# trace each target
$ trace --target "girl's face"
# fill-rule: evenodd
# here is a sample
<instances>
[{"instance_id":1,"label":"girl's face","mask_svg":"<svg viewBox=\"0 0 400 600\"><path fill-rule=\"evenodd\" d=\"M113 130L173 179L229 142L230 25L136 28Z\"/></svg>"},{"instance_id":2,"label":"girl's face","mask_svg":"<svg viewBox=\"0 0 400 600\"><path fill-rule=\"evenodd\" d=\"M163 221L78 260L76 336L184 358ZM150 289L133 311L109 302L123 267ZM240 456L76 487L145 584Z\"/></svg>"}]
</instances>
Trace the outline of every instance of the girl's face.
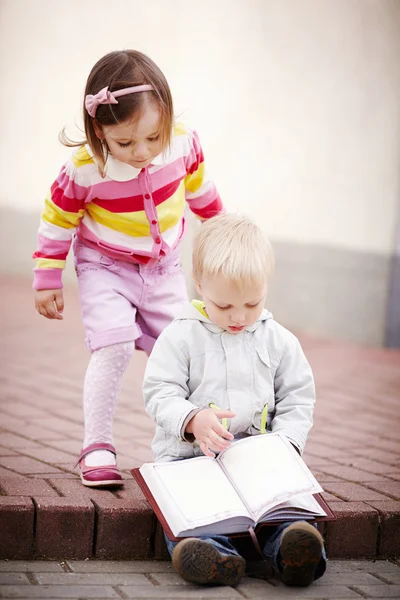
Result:
<instances>
[{"instance_id":1,"label":"girl's face","mask_svg":"<svg viewBox=\"0 0 400 600\"><path fill-rule=\"evenodd\" d=\"M136 168L140 169L148 166L157 155L163 150L160 137L160 114L156 105L146 99L142 114L139 120L135 120L131 119L118 124L107 126L94 123L96 134L100 139L104 139L113 157Z\"/></svg>"}]
</instances>

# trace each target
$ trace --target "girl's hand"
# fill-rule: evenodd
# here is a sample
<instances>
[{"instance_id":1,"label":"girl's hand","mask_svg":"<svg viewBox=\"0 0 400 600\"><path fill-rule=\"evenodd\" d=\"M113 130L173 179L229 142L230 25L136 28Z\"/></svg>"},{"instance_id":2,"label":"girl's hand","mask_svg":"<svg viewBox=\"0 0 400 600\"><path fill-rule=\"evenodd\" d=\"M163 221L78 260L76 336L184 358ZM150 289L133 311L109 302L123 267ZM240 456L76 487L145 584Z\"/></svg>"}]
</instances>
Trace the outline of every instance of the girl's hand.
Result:
<instances>
[{"instance_id":1,"label":"girl's hand","mask_svg":"<svg viewBox=\"0 0 400 600\"><path fill-rule=\"evenodd\" d=\"M62 320L63 318L62 314L64 307L63 293L61 289L57 289L53 290L34 290L35 306L36 310L43 316L49 319L55 319Z\"/></svg>"},{"instance_id":2,"label":"girl's hand","mask_svg":"<svg viewBox=\"0 0 400 600\"><path fill-rule=\"evenodd\" d=\"M211 449L211 448L217 451L221 451L228 447L234 436L223 427L218 419L227 418L233 418L236 414L229 410L218 410L210 408L211 409L204 409L197 413L189 422L186 428L187 433L192 433L199 444L202 451L206 456L215 457L215 453Z\"/></svg>"}]
</instances>

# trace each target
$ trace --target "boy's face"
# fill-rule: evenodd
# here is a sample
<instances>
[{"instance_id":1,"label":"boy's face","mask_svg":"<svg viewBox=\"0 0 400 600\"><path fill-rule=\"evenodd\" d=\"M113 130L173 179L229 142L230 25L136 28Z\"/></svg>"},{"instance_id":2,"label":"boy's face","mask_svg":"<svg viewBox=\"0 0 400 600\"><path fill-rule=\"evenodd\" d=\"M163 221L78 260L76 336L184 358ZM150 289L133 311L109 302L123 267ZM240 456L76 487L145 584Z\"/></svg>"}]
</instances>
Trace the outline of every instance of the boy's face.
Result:
<instances>
[{"instance_id":1,"label":"boy's face","mask_svg":"<svg viewBox=\"0 0 400 600\"><path fill-rule=\"evenodd\" d=\"M237 334L256 322L262 313L267 292L267 282L252 285L240 290L231 282L222 277L218 276L203 276L200 282L196 284L197 290L201 295L205 304L207 314L212 322L218 326L233 334Z\"/></svg>"}]
</instances>

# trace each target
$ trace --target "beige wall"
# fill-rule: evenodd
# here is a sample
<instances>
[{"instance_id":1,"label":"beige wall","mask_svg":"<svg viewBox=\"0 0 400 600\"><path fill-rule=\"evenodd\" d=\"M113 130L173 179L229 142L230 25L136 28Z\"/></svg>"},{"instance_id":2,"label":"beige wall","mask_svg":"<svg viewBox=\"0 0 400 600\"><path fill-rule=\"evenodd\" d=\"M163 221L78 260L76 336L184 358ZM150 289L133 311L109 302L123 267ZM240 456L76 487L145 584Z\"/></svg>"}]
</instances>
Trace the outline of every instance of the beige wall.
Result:
<instances>
[{"instance_id":1,"label":"beige wall","mask_svg":"<svg viewBox=\"0 0 400 600\"><path fill-rule=\"evenodd\" d=\"M259 217L274 240L327 245L386 254L393 248L396 205L399 197L400 147L400 1L394 0L173 0L2 0L0 6L0 77L2 88L0 111L0 205L39 212L45 192L68 153L57 141L57 133L63 125L76 135L85 80L93 62L111 49L135 47L149 54L161 66L169 80L176 103L176 112L200 131L210 169L229 209L238 209Z\"/></svg>"}]
</instances>

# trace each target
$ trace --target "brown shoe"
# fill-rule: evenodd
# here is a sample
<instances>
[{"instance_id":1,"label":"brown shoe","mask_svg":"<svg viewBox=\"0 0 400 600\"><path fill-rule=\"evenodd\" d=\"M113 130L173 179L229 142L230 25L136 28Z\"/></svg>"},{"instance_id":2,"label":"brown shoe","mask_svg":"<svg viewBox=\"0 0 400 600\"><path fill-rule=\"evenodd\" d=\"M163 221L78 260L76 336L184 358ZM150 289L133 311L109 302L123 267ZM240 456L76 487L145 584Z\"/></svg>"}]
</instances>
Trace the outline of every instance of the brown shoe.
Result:
<instances>
[{"instance_id":1,"label":"brown shoe","mask_svg":"<svg viewBox=\"0 0 400 600\"><path fill-rule=\"evenodd\" d=\"M200 539L194 538L188 538L178 543L173 552L172 557L172 563L174 568L184 580L198 584L206 584L234 586L238 584L245 571L245 561L240 555L225 555L221 553L210 543Z\"/></svg>"},{"instance_id":2,"label":"brown shoe","mask_svg":"<svg viewBox=\"0 0 400 600\"><path fill-rule=\"evenodd\" d=\"M283 583L289 586L309 586L314 580L315 576L315 572L322 555L323 543L323 538L316 528L307 522L301 521L292 524L286 528L281 537L280 546L281 561L283 566L282 579Z\"/></svg>"}]
</instances>

